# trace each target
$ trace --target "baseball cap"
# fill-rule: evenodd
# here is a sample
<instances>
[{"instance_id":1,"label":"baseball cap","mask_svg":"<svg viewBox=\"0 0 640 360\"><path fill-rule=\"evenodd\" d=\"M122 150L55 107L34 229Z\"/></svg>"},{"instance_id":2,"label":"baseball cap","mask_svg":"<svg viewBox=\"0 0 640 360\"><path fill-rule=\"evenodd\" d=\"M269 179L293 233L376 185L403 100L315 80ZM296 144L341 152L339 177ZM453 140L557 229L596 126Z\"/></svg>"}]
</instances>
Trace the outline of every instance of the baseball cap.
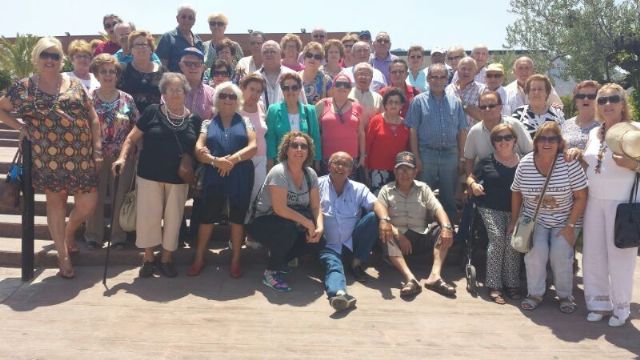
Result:
<instances>
[{"instance_id":1,"label":"baseball cap","mask_svg":"<svg viewBox=\"0 0 640 360\"><path fill-rule=\"evenodd\" d=\"M411 168L415 168L416 166L416 159L414 154L410 152L406 151L405 151L398 153L396 156L396 160L394 168L398 168L400 166L405 165L410 167Z\"/></svg>"},{"instance_id":2,"label":"baseball cap","mask_svg":"<svg viewBox=\"0 0 640 360\"><path fill-rule=\"evenodd\" d=\"M369 30L364 30L359 33L358 38L361 40L363 40L363 38L368 38L366 39L371 40L372 39L371 34Z\"/></svg>"},{"instance_id":3,"label":"baseball cap","mask_svg":"<svg viewBox=\"0 0 640 360\"><path fill-rule=\"evenodd\" d=\"M181 57L183 57L186 55L192 55L197 57L201 59L202 60L204 60L204 54L198 49L194 47L186 47L182 52Z\"/></svg>"}]
</instances>

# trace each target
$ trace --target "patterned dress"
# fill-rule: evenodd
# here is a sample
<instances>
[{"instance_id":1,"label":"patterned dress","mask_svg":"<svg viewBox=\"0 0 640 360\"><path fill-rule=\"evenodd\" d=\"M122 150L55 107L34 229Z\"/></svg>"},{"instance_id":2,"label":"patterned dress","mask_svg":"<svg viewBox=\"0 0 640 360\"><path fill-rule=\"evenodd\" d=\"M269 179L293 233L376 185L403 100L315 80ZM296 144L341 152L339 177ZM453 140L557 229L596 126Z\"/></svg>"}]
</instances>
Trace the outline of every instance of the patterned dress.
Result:
<instances>
[{"instance_id":1,"label":"patterned dress","mask_svg":"<svg viewBox=\"0 0 640 360\"><path fill-rule=\"evenodd\" d=\"M99 119L102 139L102 149L104 157L117 158L120 152L122 144L140 116L133 98L128 94L122 91L118 91L119 95L114 101L110 102L104 101L97 96L97 94L93 93L93 104ZM131 151L130 158L135 153Z\"/></svg>"},{"instance_id":2,"label":"patterned dress","mask_svg":"<svg viewBox=\"0 0 640 360\"><path fill-rule=\"evenodd\" d=\"M90 100L81 83L72 79L68 89L58 96L48 94L36 90L35 83L29 78L18 81L9 89L8 96L18 117L23 119L32 142L33 166L33 184L35 189L39 191L49 190L55 192L65 191L70 194L94 191L97 184L96 170L93 158L92 136L89 119Z\"/></svg>"}]
</instances>

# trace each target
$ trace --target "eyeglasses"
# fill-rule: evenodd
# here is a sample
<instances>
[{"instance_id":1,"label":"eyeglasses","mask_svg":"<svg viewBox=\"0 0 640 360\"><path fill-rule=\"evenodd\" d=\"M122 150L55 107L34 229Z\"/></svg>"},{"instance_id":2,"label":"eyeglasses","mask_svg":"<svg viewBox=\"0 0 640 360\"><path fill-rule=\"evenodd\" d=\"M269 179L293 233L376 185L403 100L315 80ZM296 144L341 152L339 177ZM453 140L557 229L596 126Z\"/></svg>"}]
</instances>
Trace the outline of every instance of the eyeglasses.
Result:
<instances>
[{"instance_id":1,"label":"eyeglasses","mask_svg":"<svg viewBox=\"0 0 640 360\"><path fill-rule=\"evenodd\" d=\"M318 61L322 60L323 59L323 55L319 54L314 54L310 52L306 52L305 54L305 58L310 59L312 58Z\"/></svg>"},{"instance_id":2,"label":"eyeglasses","mask_svg":"<svg viewBox=\"0 0 640 360\"><path fill-rule=\"evenodd\" d=\"M503 74L497 73L487 73L486 76L486 78L502 78L503 76Z\"/></svg>"},{"instance_id":3,"label":"eyeglasses","mask_svg":"<svg viewBox=\"0 0 640 360\"><path fill-rule=\"evenodd\" d=\"M262 52L263 55L274 55L278 52L276 50L268 49L264 50Z\"/></svg>"},{"instance_id":4,"label":"eyeglasses","mask_svg":"<svg viewBox=\"0 0 640 360\"><path fill-rule=\"evenodd\" d=\"M394 70L389 72L392 74L397 75L401 75L406 73L406 71L404 70Z\"/></svg>"},{"instance_id":5,"label":"eyeglasses","mask_svg":"<svg viewBox=\"0 0 640 360\"><path fill-rule=\"evenodd\" d=\"M211 21L210 23L209 21L209 26L212 27L223 27L227 25L223 22L219 21Z\"/></svg>"},{"instance_id":6,"label":"eyeglasses","mask_svg":"<svg viewBox=\"0 0 640 360\"><path fill-rule=\"evenodd\" d=\"M411 59L420 59L424 57L421 55L412 55L408 57Z\"/></svg>"},{"instance_id":7,"label":"eyeglasses","mask_svg":"<svg viewBox=\"0 0 640 360\"><path fill-rule=\"evenodd\" d=\"M116 75L117 73L117 71L115 70L100 70L98 73L103 76L112 75Z\"/></svg>"},{"instance_id":8,"label":"eyeglasses","mask_svg":"<svg viewBox=\"0 0 640 360\"><path fill-rule=\"evenodd\" d=\"M338 89L342 88L345 89L351 89L352 87L352 86L350 82L342 81L338 81L334 83L334 87Z\"/></svg>"},{"instance_id":9,"label":"eyeglasses","mask_svg":"<svg viewBox=\"0 0 640 360\"><path fill-rule=\"evenodd\" d=\"M504 141L511 141L515 139L515 138L512 134L509 134L505 135L496 135L492 137L491 138L492 142L496 142L496 143Z\"/></svg>"},{"instance_id":10,"label":"eyeglasses","mask_svg":"<svg viewBox=\"0 0 640 360\"><path fill-rule=\"evenodd\" d=\"M324 38L327 36L324 34L314 34L311 36L315 39L320 38Z\"/></svg>"},{"instance_id":11,"label":"eyeglasses","mask_svg":"<svg viewBox=\"0 0 640 360\"><path fill-rule=\"evenodd\" d=\"M402 101L398 100L388 100L386 103L386 105L402 105L403 103Z\"/></svg>"},{"instance_id":12,"label":"eyeglasses","mask_svg":"<svg viewBox=\"0 0 640 360\"><path fill-rule=\"evenodd\" d=\"M493 109L498 106L500 105L498 104L490 104L486 105L480 105L477 107L481 110Z\"/></svg>"},{"instance_id":13,"label":"eyeglasses","mask_svg":"<svg viewBox=\"0 0 640 360\"><path fill-rule=\"evenodd\" d=\"M289 144L289 148L296 150L308 150L309 147L307 143L297 142L292 142Z\"/></svg>"},{"instance_id":14,"label":"eyeglasses","mask_svg":"<svg viewBox=\"0 0 640 360\"><path fill-rule=\"evenodd\" d=\"M623 99L621 99L620 95L611 95L613 96L604 97L600 97L597 101L598 105L604 105L608 103L615 104L619 103Z\"/></svg>"},{"instance_id":15,"label":"eyeglasses","mask_svg":"<svg viewBox=\"0 0 640 360\"><path fill-rule=\"evenodd\" d=\"M575 95L575 99L578 99L582 100L587 99L592 100L596 99L597 94L587 94L579 93Z\"/></svg>"},{"instance_id":16,"label":"eyeglasses","mask_svg":"<svg viewBox=\"0 0 640 360\"><path fill-rule=\"evenodd\" d=\"M433 75L431 76L430 76L427 78L434 80L443 80L448 79L448 76L446 75L439 76Z\"/></svg>"},{"instance_id":17,"label":"eyeglasses","mask_svg":"<svg viewBox=\"0 0 640 360\"><path fill-rule=\"evenodd\" d=\"M49 59L55 61L60 61L61 57L61 55L57 53L44 52L44 51L39 54L39 58L43 60L45 60Z\"/></svg>"},{"instance_id":18,"label":"eyeglasses","mask_svg":"<svg viewBox=\"0 0 640 360\"><path fill-rule=\"evenodd\" d=\"M182 64L189 68L197 68L202 66L203 64L202 62L194 61L183 61L185 60L181 61Z\"/></svg>"},{"instance_id":19,"label":"eyeglasses","mask_svg":"<svg viewBox=\"0 0 640 360\"><path fill-rule=\"evenodd\" d=\"M550 144L559 143L561 139L561 137L559 136L549 136L539 135L536 140L543 143L552 143Z\"/></svg>"},{"instance_id":20,"label":"eyeglasses","mask_svg":"<svg viewBox=\"0 0 640 360\"><path fill-rule=\"evenodd\" d=\"M349 44L345 43L343 45L344 48L348 49L352 48L354 44L352 43Z\"/></svg>"},{"instance_id":21,"label":"eyeglasses","mask_svg":"<svg viewBox=\"0 0 640 360\"><path fill-rule=\"evenodd\" d=\"M110 29L114 27L119 23L117 22L114 22L110 23L105 23L104 26L105 29Z\"/></svg>"},{"instance_id":22,"label":"eyeglasses","mask_svg":"<svg viewBox=\"0 0 640 360\"><path fill-rule=\"evenodd\" d=\"M230 76L230 73L226 71L213 71L212 74L215 77L221 77L226 76L226 77Z\"/></svg>"},{"instance_id":23,"label":"eyeglasses","mask_svg":"<svg viewBox=\"0 0 640 360\"><path fill-rule=\"evenodd\" d=\"M386 39L376 39L376 42L379 44L389 44L390 42L390 40Z\"/></svg>"},{"instance_id":24,"label":"eyeglasses","mask_svg":"<svg viewBox=\"0 0 640 360\"><path fill-rule=\"evenodd\" d=\"M146 43L134 43L133 46L135 48L146 48L151 46L149 44L145 42Z\"/></svg>"},{"instance_id":25,"label":"eyeglasses","mask_svg":"<svg viewBox=\"0 0 640 360\"><path fill-rule=\"evenodd\" d=\"M453 61L454 60L459 60L463 58L463 56L450 56L446 58L448 59L447 60Z\"/></svg>"},{"instance_id":26,"label":"eyeglasses","mask_svg":"<svg viewBox=\"0 0 640 360\"><path fill-rule=\"evenodd\" d=\"M218 97L220 100L224 100L228 99L234 101L238 99L238 97L236 94L220 93L218 96Z\"/></svg>"},{"instance_id":27,"label":"eyeglasses","mask_svg":"<svg viewBox=\"0 0 640 360\"><path fill-rule=\"evenodd\" d=\"M73 59L80 60L84 59L87 60L91 60L91 55L87 54L75 54L74 56L73 54Z\"/></svg>"},{"instance_id":28,"label":"eyeglasses","mask_svg":"<svg viewBox=\"0 0 640 360\"><path fill-rule=\"evenodd\" d=\"M184 20L193 20L196 18L192 15L181 15L180 18Z\"/></svg>"},{"instance_id":29,"label":"eyeglasses","mask_svg":"<svg viewBox=\"0 0 640 360\"><path fill-rule=\"evenodd\" d=\"M282 86L281 87L282 91L286 92L290 91L294 92L300 90L300 86L296 85L286 86L288 85L284 85Z\"/></svg>"},{"instance_id":30,"label":"eyeglasses","mask_svg":"<svg viewBox=\"0 0 640 360\"><path fill-rule=\"evenodd\" d=\"M250 45L253 46L258 45L262 45L263 43L264 42L256 41L250 41Z\"/></svg>"},{"instance_id":31,"label":"eyeglasses","mask_svg":"<svg viewBox=\"0 0 640 360\"><path fill-rule=\"evenodd\" d=\"M350 168L354 167L352 162L344 161L332 161L331 164L337 167Z\"/></svg>"}]
</instances>

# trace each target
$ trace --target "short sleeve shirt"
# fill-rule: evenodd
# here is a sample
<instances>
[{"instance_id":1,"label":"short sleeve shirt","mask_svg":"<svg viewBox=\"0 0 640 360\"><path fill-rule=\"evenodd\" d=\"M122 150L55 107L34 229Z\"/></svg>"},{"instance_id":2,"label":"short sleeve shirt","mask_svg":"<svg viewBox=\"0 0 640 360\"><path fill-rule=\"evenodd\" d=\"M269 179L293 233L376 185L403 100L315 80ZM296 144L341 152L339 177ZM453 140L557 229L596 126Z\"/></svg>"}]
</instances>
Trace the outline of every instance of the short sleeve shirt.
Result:
<instances>
[{"instance_id":1,"label":"short sleeve shirt","mask_svg":"<svg viewBox=\"0 0 640 360\"><path fill-rule=\"evenodd\" d=\"M273 214L273 210L271 194L268 187L273 186L287 189L287 206L291 208L307 208L310 204L310 190L318 187L318 177L315 171L309 167L306 168L306 174L303 179L301 188L297 188L293 180L290 175L285 163L279 163L272 168L267 175L263 187L258 196L255 217ZM310 188L307 183L307 177L308 175L311 186Z\"/></svg>"},{"instance_id":2,"label":"short sleeve shirt","mask_svg":"<svg viewBox=\"0 0 640 360\"><path fill-rule=\"evenodd\" d=\"M383 186L378 195L378 200L387 207L392 224L403 234L410 229L419 233L426 234L429 225L433 220L437 210L442 207L427 184L420 181L414 180L414 183L407 197L397 188L395 182L390 183Z\"/></svg>"},{"instance_id":3,"label":"short sleeve shirt","mask_svg":"<svg viewBox=\"0 0 640 360\"><path fill-rule=\"evenodd\" d=\"M561 127L562 131L562 135L566 143L566 148L578 148L584 150L587 142L589 138L589 132L600 124L595 120L588 124L587 126L583 127L578 126L576 122L576 117L572 118L567 120L563 123Z\"/></svg>"}]
</instances>

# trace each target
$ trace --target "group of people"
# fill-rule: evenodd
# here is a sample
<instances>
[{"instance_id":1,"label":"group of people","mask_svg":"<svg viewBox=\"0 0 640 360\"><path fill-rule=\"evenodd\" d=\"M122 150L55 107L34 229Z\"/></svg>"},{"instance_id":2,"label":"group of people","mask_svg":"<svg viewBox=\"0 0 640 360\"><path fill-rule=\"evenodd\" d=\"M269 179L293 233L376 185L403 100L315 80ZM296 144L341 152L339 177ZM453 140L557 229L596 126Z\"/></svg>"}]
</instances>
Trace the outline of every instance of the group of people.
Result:
<instances>
[{"instance_id":1,"label":"group of people","mask_svg":"<svg viewBox=\"0 0 640 360\"><path fill-rule=\"evenodd\" d=\"M573 90L578 115L565 121L560 100L547 76L535 73L532 59L520 56L512 65L516 80L504 87L504 66L489 62L488 48L477 45L468 57L461 47L431 50L431 65L423 69L425 49L413 45L408 52L408 62L390 53L391 39L387 32L348 34L341 39L328 39L325 29L315 28L307 45L295 34L286 34L278 44L257 31L250 33L251 56L245 56L241 47L223 35L229 21L223 13L207 17L213 38L205 43L192 31L197 12L187 5L177 9L177 27L161 36L157 48L152 35L113 15L104 16L103 24L111 39L94 45L74 40L67 51L74 69L61 74L64 54L60 41L52 37L40 38L31 55L36 74L16 82L0 100L0 119L33 141L33 187L46 193L48 225L58 253L60 278L75 277L70 255L78 251L74 233L85 222L85 239L89 247L102 248L105 228L104 199L110 195L113 214L118 214L125 194L134 184L137 192L136 246L145 250L139 277L178 276L172 257L178 246L189 187L201 187L193 202L191 228L195 238L195 257L186 275L197 276L205 269L205 256L215 224L230 222L231 277L243 276L241 254L244 241L258 242L268 250L268 262L261 282L277 291L292 291L286 278L298 258L309 251L317 254L325 269L324 283L330 304L336 311L354 307L356 299L347 292L344 266L357 281L368 281L367 262L372 251L380 251L403 276L401 297L415 297L423 288L404 257L413 253L433 252L433 265L423 287L453 298L457 289L440 274L454 239L460 194L466 192L476 205L488 235L486 285L493 300L500 305L517 298L524 310L535 310L545 295L547 263L551 265L560 310L567 314L577 310L573 295L574 244L581 231L584 240L583 271L589 321L598 321L610 314L609 325L622 326L629 317L637 248L620 249L613 246L613 225L616 205L627 200L640 161L607 148L606 130L633 117L625 92L619 85L582 81ZM527 295L520 295L520 254L510 247L509 240L521 212L531 217L537 212L532 249L525 256ZM123 248L127 238L115 215L111 235L112 247ZM196 182L184 178L183 171L190 158L199 168ZM75 196L74 209L66 220L67 196Z\"/></svg>"}]
</instances>

